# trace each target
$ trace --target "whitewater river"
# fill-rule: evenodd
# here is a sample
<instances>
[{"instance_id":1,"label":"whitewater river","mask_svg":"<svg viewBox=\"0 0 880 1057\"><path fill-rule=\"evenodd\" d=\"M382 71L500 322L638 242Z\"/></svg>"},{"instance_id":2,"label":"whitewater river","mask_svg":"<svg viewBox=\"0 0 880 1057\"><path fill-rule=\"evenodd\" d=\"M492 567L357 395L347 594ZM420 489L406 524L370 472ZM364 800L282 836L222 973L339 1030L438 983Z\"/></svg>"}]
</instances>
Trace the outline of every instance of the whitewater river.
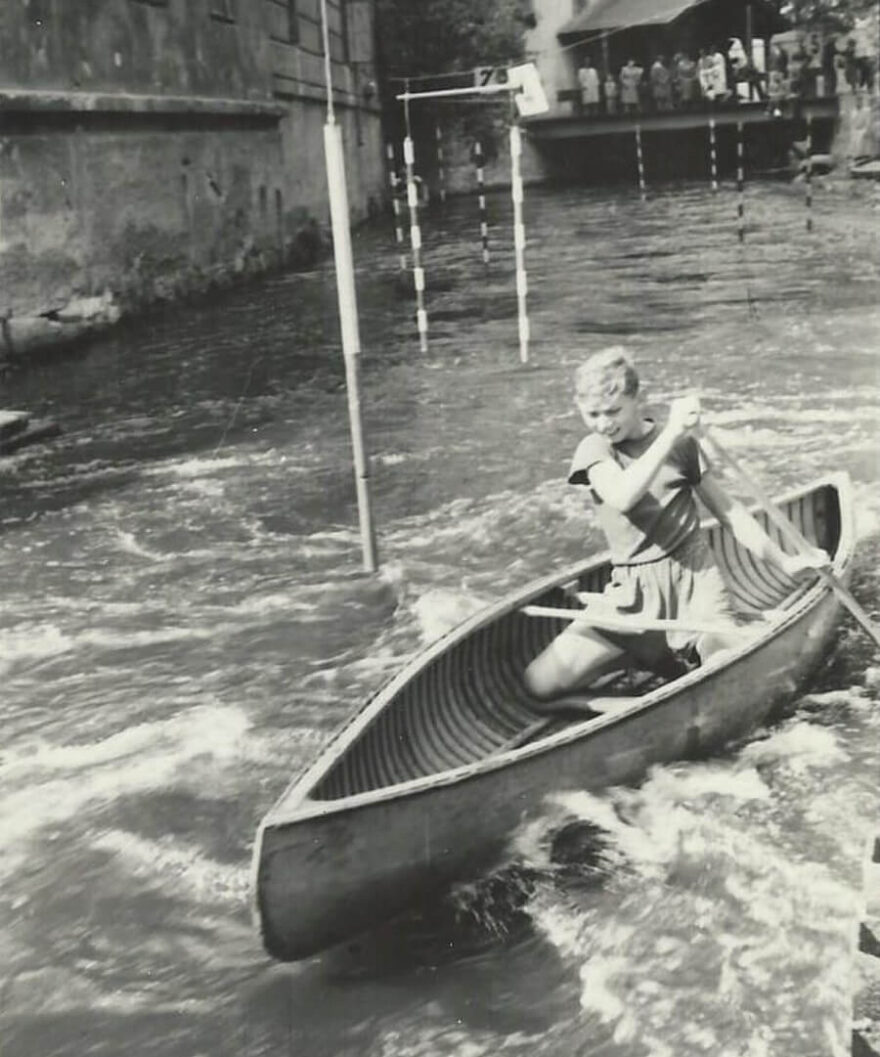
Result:
<instances>
[{"instance_id":1,"label":"whitewater river","mask_svg":"<svg viewBox=\"0 0 880 1057\"><path fill-rule=\"evenodd\" d=\"M52 413L65 429L60 440L1 461L0 719L0 1053L5 1057L675 1057L817 1057L848 1052L849 972L864 837L878 828L880 658L848 620L826 665L786 719L712 760L657 768L641 787L548 799L545 818L515 834L505 860L479 882L353 952L285 967L268 960L250 921L249 858L257 821L332 731L411 654L478 607L600 544L584 498L562 480L581 430L569 394L572 369L587 352L624 340L638 355L649 396L660 405L688 386L701 391L707 419L773 491L843 468L854 478L861 538L853 590L876 617L880 542L880 307L880 204L869 189L817 187L814 234L806 234L803 189L781 182L748 188L746 247L736 243L734 192L692 185L654 190L646 205L632 189L529 191L526 209L533 342L529 366L519 365L509 205L503 195L491 201L493 264L483 272L475 203L459 200L425 219L431 350L419 355L411 300L399 292L390 223L355 238L363 345L363 403L382 571L362 576L332 267L280 277L121 329L73 356L6 378L3 406ZM547 861L552 835L573 820L597 825L597 852L560 870Z\"/></svg>"}]
</instances>

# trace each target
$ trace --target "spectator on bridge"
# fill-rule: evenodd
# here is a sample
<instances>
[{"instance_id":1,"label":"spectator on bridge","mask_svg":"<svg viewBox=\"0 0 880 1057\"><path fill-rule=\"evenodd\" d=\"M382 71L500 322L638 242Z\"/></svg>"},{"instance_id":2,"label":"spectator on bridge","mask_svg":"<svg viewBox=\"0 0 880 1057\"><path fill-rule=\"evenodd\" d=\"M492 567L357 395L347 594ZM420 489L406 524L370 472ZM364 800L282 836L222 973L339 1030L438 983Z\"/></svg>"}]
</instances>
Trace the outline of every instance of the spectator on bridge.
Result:
<instances>
[{"instance_id":1,"label":"spectator on bridge","mask_svg":"<svg viewBox=\"0 0 880 1057\"><path fill-rule=\"evenodd\" d=\"M808 56L802 39L799 40L794 52L789 59L788 68L788 81L790 95L800 97L804 96L806 85Z\"/></svg>"},{"instance_id":2,"label":"spectator on bridge","mask_svg":"<svg viewBox=\"0 0 880 1057\"><path fill-rule=\"evenodd\" d=\"M769 69L768 78L768 112L776 118L782 115L782 104L788 94L787 79L782 71L778 67Z\"/></svg>"},{"instance_id":3,"label":"spectator on bridge","mask_svg":"<svg viewBox=\"0 0 880 1057\"><path fill-rule=\"evenodd\" d=\"M605 103L606 112L611 115L617 114L619 105L619 89L617 81L609 70L604 83Z\"/></svg>"},{"instance_id":4,"label":"spectator on bridge","mask_svg":"<svg viewBox=\"0 0 880 1057\"><path fill-rule=\"evenodd\" d=\"M620 99L624 113L636 113L640 108L640 90L644 69L638 65L634 59L630 58L620 71Z\"/></svg>"},{"instance_id":5,"label":"spectator on bridge","mask_svg":"<svg viewBox=\"0 0 880 1057\"><path fill-rule=\"evenodd\" d=\"M675 93L678 104L685 109L690 109L698 98L699 92L699 85L697 79L697 65L688 53L678 53L674 62L674 75Z\"/></svg>"},{"instance_id":6,"label":"spectator on bridge","mask_svg":"<svg viewBox=\"0 0 880 1057\"><path fill-rule=\"evenodd\" d=\"M659 111L668 111L672 109L672 85L670 72L665 63L664 55L658 55L650 69L650 78L652 95L655 108Z\"/></svg>"},{"instance_id":7,"label":"spectator on bridge","mask_svg":"<svg viewBox=\"0 0 880 1057\"><path fill-rule=\"evenodd\" d=\"M716 100L721 101L725 100L730 96L728 70L727 66L728 62L726 54L720 46L715 48L711 57L714 65L714 74L715 96Z\"/></svg>"},{"instance_id":8,"label":"spectator on bridge","mask_svg":"<svg viewBox=\"0 0 880 1057\"><path fill-rule=\"evenodd\" d=\"M819 97L824 96L825 92L823 73L822 46L818 34L812 33L806 51L807 55L806 66L806 75L805 94L811 97Z\"/></svg>"},{"instance_id":9,"label":"spectator on bridge","mask_svg":"<svg viewBox=\"0 0 880 1057\"><path fill-rule=\"evenodd\" d=\"M715 99L715 66L713 58L709 55L706 49L701 48L699 52L699 57L697 65L697 70L700 92L703 98L711 100Z\"/></svg>"},{"instance_id":10,"label":"spectator on bridge","mask_svg":"<svg viewBox=\"0 0 880 1057\"><path fill-rule=\"evenodd\" d=\"M600 85L598 72L593 65L591 59L587 56L582 67L578 71L578 77L581 93L581 102L585 113L592 115L598 114L599 107L600 93L599 89Z\"/></svg>"}]
</instances>

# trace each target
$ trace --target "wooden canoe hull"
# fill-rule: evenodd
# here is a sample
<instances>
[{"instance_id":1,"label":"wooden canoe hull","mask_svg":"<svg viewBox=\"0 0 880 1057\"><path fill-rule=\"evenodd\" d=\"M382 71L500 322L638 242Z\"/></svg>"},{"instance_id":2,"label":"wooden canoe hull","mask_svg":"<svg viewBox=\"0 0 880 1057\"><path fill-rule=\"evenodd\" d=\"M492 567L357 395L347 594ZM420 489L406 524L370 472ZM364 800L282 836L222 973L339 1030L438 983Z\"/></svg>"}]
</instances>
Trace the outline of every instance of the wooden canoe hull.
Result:
<instances>
[{"instance_id":1,"label":"wooden canoe hull","mask_svg":"<svg viewBox=\"0 0 880 1057\"><path fill-rule=\"evenodd\" d=\"M773 634L759 639L727 661L712 662L646 697L643 703L620 714L584 720L534 744L440 774L335 800L301 802L293 813L285 797L263 822L255 851L257 913L265 947L272 956L286 961L304 958L378 924L453 881L472 878L498 857L511 833L529 819L542 815L547 795L639 782L651 765L708 754L753 729L793 695L821 661L839 615L840 605L832 592L817 584L792 610ZM849 569L838 567L838 573L844 580Z\"/></svg>"}]
</instances>

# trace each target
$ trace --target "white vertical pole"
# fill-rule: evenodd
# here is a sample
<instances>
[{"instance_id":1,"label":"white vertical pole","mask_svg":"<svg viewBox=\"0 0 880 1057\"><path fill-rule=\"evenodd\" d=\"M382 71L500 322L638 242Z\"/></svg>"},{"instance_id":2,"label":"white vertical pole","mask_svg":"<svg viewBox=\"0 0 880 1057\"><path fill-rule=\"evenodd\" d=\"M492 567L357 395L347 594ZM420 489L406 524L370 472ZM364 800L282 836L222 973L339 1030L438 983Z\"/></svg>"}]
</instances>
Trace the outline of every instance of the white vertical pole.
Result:
<instances>
[{"instance_id":1,"label":"white vertical pole","mask_svg":"<svg viewBox=\"0 0 880 1057\"><path fill-rule=\"evenodd\" d=\"M418 191L414 176L414 147L412 138L408 133L404 140L404 155L407 185L407 195L410 217L410 235L412 254L414 287L416 292L417 308L417 326L421 352L428 352L428 323L424 298L425 283L424 272L421 261L421 232L418 219Z\"/></svg>"},{"instance_id":2,"label":"white vertical pole","mask_svg":"<svg viewBox=\"0 0 880 1057\"><path fill-rule=\"evenodd\" d=\"M442 141L442 132L438 123L435 128L439 190L441 203L445 204L447 195L444 162L444 157Z\"/></svg>"},{"instance_id":3,"label":"white vertical pole","mask_svg":"<svg viewBox=\"0 0 880 1057\"><path fill-rule=\"evenodd\" d=\"M353 452L364 570L368 572L376 571L378 563L370 506L369 479L369 465L364 442L360 411L359 374L358 366L360 345L350 223L341 128L335 122L326 4L326 0L320 0L324 39L326 89L327 93L327 119L324 129L324 142L343 353L345 362L348 405Z\"/></svg>"},{"instance_id":4,"label":"white vertical pole","mask_svg":"<svg viewBox=\"0 0 880 1057\"><path fill-rule=\"evenodd\" d=\"M511 194L513 202L514 222L514 240L516 267L516 282L518 305L518 326L521 363L528 363L529 351L530 329L526 306L527 290L527 278L524 259L526 240L523 219L523 188L521 171L522 136L520 126L515 121L510 128L511 178Z\"/></svg>"},{"instance_id":5,"label":"white vertical pole","mask_svg":"<svg viewBox=\"0 0 880 1057\"><path fill-rule=\"evenodd\" d=\"M644 163L640 123L636 123L635 134L638 177L640 194L642 201L646 201L646 188Z\"/></svg>"},{"instance_id":6,"label":"white vertical pole","mask_svg":"<svg viewBox=\"0 0 880 1057\"><path fill-rule=\"evenodd\" d=\"M709 121L710 170L712 192L718 192L717 156L716 135L715 117L710 114Z\"/></svg>"},{"instance_id":7,"label":"white vertical pole","mask_svg":"<svg viewBox=\"0 0 880 1057\"><path fill-rule=\"evenodd\" d=\"M745 241L744 196L744 136L743 121L738 121L737 126L737 185L738 201L737 205L738 223L738 239L741 244Z\"/></svg>"},{"instance_id":8,"label":"white vertical pole","mask_svg":"<svg viewBox=\"0 0 880 1057\"><path fill-rule=\"evenodd\" d=\"M488 245L488 220L484 181L484 164L482 144L478 139L475 144L475 158L478 195L478 203L483 264L488 267L490 260L490 255Z\"/></svg>"},{"instance_id":9,"label":"white vertical pole","mask_svg":"<svg viewBox=\"0 0 880 1057\"><path fill-rule=\"evenodd\" d=\"M812 161L812 116L808 114L806 120L807 127L806 148L805 196L806 204L806 228L807 232L812 232L813 228L812 199L812 174L813 170Z\"/></svg>"},{"instance_id":10,"label":"white vertical pole","mask_svg":"<svg viewBox=\"0 0 880 1057\"><path fill-rule=\"evenodd\" d=\"M393 144L389 142L386 146L386 154L388 161L389 180L391 190L395 229L395 235L398 253L400 272L406 272L407 268L406 254L404 246L404 235L402 221L401 205L398 194L398 180L396 169Z\"/></svg>"}]
</instances>

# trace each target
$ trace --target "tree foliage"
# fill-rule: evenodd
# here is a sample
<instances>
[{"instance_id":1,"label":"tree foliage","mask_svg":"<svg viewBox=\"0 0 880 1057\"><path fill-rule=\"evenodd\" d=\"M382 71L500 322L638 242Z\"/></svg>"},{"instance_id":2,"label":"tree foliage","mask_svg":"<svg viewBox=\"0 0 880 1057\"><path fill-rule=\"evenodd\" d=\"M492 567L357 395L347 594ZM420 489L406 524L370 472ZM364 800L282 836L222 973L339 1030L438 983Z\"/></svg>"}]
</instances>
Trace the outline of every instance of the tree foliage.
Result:
<instances>
[{"instance_id":1,"label":"tree foliage","mask_svg":"<svg viewBox=\"0 0 880 1057\"><path fill-rule=\"evenodd\" d=\"M780 0L777 5L783 14L790 18L795 27L814 28L843 31L851 29L856 19L877 10L877 0Z\"/></svg>"},{"instance_id":2,"label":"tree foliage","mask_svg":"<svg viewBox=\"0 0 880 1057\"><path fill-rule=\"evenodd\" d=\"M523 52L523 33L533 18L528 0L376 0L378 33L385 76L408 77L470 69L477 66L507 64L519 60Z\"/></svg>"}]
</instances>

